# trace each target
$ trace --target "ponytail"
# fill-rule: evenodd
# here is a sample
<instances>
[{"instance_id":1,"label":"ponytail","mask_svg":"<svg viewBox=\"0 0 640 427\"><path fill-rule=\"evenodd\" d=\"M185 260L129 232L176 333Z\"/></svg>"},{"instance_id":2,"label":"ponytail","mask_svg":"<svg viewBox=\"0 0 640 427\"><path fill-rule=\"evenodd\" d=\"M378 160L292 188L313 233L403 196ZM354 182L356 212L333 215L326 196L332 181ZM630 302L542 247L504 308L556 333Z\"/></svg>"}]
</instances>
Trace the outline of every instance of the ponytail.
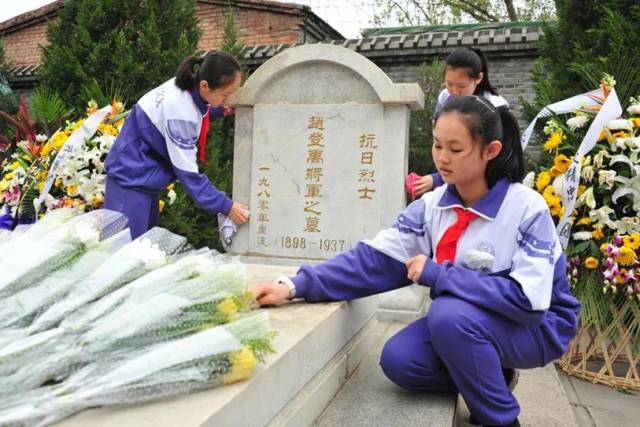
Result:
<instances>
[{"instance_id":1,"label":"ponytail","mask_svg":"<svg viewBox=\"0 0 640 427\"><path fill-rule=\"evenodd\" d=\"M481 71L483 74L483 78L477 86L474 94L478 95L482 95L484 92L488 92L494 95L498 95L497 89L490 83L489 79L488 64L486 56L483 51L478 48L468 48L473 52L480 58L481 62Z\"/></svg>"},{"instance_id":2,"label":"ponytail","mask_svg":"<svg viewBox=\"0 0 640 427\"><path fill-rule=\"evenodd\" d=\"M484 147L488 146L492 141L497 140L501 142L502 146L500 153L488 162L485 174L486 183L490 188L502 178L506 178L511 182L521 182L524 176L524 158L520 138L520 134L517 119L507 107L503 106L496 108L485 98L473 95L456 97L448 101L436 117L436 122L443 114L455 112L461 115L465 124L474 140L478 141Z\"/></svg>"},{"instance_id":3,"label":"ponytail","mask_svg":"<svg viewBox=\"0 0 640 427\"><path fill-rule=\"evenodd\" d=\"M200 57L189 56L182 61L178 68L175 80L176 86L182 90L190 91L196 89L200 80L205 80L211 89L215 89L224 87L232 82L241 71L241 67L235 58L231 55L222 51L211 51Z\"/></svg>"},{"instance_id":4,"label":"ponytail","mask_svg":"<svg viewBox=\"0 0 640 427\"><path fill-rule=\"evenodd\" d=\"M203 57L198 58L192 55L190 55L184 59L178 67L175 82L176 86L182 90L193 90L197 84L197 71L195 70L196 66L201 66L204 59Z\"/></svg>"},{"instance_id":5,"label":"ponytail","mask_svg":"<svg viewBox=\"0 0 640 427\"><path fill-rule=\"evenodd\" d=\"M498 95L497 89L489 82L488 65L485 54L478 48L462 48L454 51L446 57L446 66L453 68L463 68L467 69L467 73L470 78L475 79L482 73L483 77L476 87L474 95L482 96L486 91L494 95Z\"/></svg>"},{"instance_id":6,"label":"ponytail","mask_svg":"<svg viewBox=\"0 0 640 427\"><path fill-rule=\"evenodd\" d=\"M489 161L486 169L485 176L489 187L493 186L497 181L504 177L508 178L510 182L521 182L524 177L524 158L517 119L511 111L506 107L502 106L497 109L500 119L502 130L502 139L500 139L502 146L500 153L493 159Z\"/></svg>"}]
</instances>

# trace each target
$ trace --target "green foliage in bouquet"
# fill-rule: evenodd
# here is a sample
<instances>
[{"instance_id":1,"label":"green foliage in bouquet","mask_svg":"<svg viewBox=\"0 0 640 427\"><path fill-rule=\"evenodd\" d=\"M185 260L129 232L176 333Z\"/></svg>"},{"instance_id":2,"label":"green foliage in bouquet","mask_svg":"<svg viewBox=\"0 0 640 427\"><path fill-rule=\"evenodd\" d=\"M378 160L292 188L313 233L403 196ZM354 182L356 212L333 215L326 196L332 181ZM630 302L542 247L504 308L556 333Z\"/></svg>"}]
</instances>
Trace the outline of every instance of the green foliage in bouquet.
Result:
<instances>
[{"instance_id":1,"label":"green foliage in bouquet","mask_svg":"<svg viewBox=\"0 0 640 427\"><path fill-rule=\"evenodd\" d=\"M556 5L558 20L543 25L545 37L541 41L542 56L532 72L536 87L536 100L537 108L529 108L525 111L531 118L538 110L549 103L594 89L593 79L598 80L605 71L623 80L625 61L635 58L636 66L640 57L640 34L637 23L640 22L640 4L635 0L556 0ZM617 90L623 103L636 93L632 91L626 92L621 85Z\"/></svg>"},{"instance_id":2,"label":"green foliage in bouquet","mask_svg":"<svg viewBox=\"0 0 640 427\"><path fill-rule=\"evenodd\" d=\"M195 51L201 32L198 28L195 16L195 1L189 0L68 0L60 11L58 19L49 23L47 34L50 44L43 48L42 64L39 70L39 79L44 86L59 93L64 101L69 105L82 109L86 100L83 95L83 87L94 79L100 82L122 82L125 104L132 105L148 90L173 76L178 65L183 58Z\"/></svg>"},{"instance_id":3,"label":"green foliage in bouquet","mask_svg":"<svg viewBox=\"0 0 640 427\"><path fill-rule=\"evenodd\" d=\"M428 64L423 64L418 68L420 77L419 83L425 95L425 109L412 112L411 116L409 138L409 170L421 175L432 173L436 170L431 157L432 133L433 133L432 118L437 98L442 88L442 82L445 65L443 61L438 60Z\"/></svg>"}]
</instances>

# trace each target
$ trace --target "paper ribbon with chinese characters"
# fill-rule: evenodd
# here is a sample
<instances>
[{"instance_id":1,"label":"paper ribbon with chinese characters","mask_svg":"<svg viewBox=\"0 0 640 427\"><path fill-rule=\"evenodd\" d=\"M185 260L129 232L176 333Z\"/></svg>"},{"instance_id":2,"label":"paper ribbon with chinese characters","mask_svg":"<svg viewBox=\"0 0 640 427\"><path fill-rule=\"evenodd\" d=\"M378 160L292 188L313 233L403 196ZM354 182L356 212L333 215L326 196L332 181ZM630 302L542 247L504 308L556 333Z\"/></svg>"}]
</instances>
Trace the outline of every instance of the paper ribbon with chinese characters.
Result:
<instances>
[{"instance_id":1,"label":"paper ribbon with chinese characters","mask_svg":"<svg viewBox=\"0 0 640 427\"><path fill-rule=\"evenodd\" d=\"M563 176L562 183L562 202L564 209L564 214L557 227L557 230L563 250L566 250L571 233L571 217L575 205L580 178L581 161L584 156L590 152L597 142L600 134L602 130L609 121L618 118L622 113L622 108L620 102L614 89L611 89L605 101L590 126L575 155L571 165L567 171ZM597 96L604 97L601 88L600 90L592 92Z\"/></svg>"},{"instance_id":2,"label":"paper ribbon with chinese characters","mask_svg":"<svg viewBox=\"0 0 640 427\"><path fill-rule=\"evenodd\" d=\"M36 221L37 219L39 210L57 175L58 171L70 154L74 152L87 138L91 138L95 133L106 116L112 112L112 106L110 105L96 111L87 118L69 137L57 155L49 170L45 184L38 198L34 200L34 205L36 213Z\"/></svg>"}]
</instances>

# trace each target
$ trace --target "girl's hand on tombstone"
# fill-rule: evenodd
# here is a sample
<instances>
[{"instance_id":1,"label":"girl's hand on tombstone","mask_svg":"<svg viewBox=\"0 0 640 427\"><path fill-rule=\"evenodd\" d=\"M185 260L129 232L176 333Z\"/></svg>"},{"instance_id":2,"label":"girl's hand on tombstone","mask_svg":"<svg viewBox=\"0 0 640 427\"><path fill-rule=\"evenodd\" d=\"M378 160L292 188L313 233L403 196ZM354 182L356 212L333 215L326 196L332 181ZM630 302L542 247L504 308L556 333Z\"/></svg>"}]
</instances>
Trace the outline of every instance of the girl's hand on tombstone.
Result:
<instances>
[{"instance_id":1,"label":"girl's hand on tombstone","mask_svg":"<svg viewBox=\"0 0 640 427\"><path fill-rule=\"evenodd\" d=\"M414 283L418 283L424 267L427 257L424 255L418 255L407 260L406 265L408 272L407 277Z\"/></svg>"},{"instance_id":2,"label":"girl's hand on tombstone","mask_svg":"<svg viewBox=\"0 0 640 427\"><path fill-rule=\"evenodd\" d=\"M234 201L232 207L229 212L228 217L237 225L241 225L247 222L249 218L249 210L247 206L243 204Z\"/></svg>"},{"instance_id":3,"label":"girl's hand on tombstone","mask_svg":"<svg viewBox=\"0 0 640 427\"><path fill-rule=\"evenodd\" d=\"M235 113L235 109L236 108L232 107L223 106L223 116L225 117L236 114Z\"/></svg>"},{"instance_id":4,"label":"girl's hand on tombstone","mask_svg":"<svg viewBox=\"0 0 640 427\"><path fill-rule=\"evenodd\" d=\"M260 305L275 305L285 301L289 298L290 292L289 287L283 283L268 283L264 284L259 284L249 289L249 290L254 296Z\"/></svg>"},{"instance_id":5,"label":"girl's hand on tombstone","mask_svg":"<svg viewBox=\"0 0 640 427\"><path fill-rule=\"evenodd\" d=\"M420 197L425 193L433 189L433 177L429 174L418 179L415 183L415 192L416 198Z\"/></svg>"}]
</instances>

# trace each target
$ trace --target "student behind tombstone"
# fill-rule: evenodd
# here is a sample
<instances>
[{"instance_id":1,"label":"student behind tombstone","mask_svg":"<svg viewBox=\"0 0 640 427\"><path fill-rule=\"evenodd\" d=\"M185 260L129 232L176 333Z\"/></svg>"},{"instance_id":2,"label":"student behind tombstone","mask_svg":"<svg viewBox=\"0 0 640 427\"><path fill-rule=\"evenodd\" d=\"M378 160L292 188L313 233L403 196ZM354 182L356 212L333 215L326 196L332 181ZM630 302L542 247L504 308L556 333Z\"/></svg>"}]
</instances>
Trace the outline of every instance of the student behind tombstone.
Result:
<instances>
[{"instance_id":1,"label":"student behind tombstone","mask_svg":"<svg viewBox=\"0 0 640 427\"><path fill-rule=\"evenodd\" d=\"M107 172L105 207L125 214L129 219L129 226L133 239L159 223L159 196L173 180L178 179L190 197L202 208L212 213L222 212L238 225L247 222L249 213L245 205L233 201L211 183L206 175L199 172L195 155L200 149L200 159L204 161L204 147L209 126L209 119L222 116L229 110L223 107L225 100L238 89L241 83L241 73L239 63L228 53L216 51L199 58L188 56L179 66L177 76L145 94L133 107L106 160L105 167Z\"/></svg>"},{"instance_id":2,"label":"student behind tombstone","mask_svg":"<svg viewBox=\"0 0 640 427\"><path fill-rule=\"evenodd\" d=\"M389 291L413 283L429 287L432 301L428 314L404 328L385 344L380 363L386 376L401 387L417 391L457 391L463 396L475 421L487 425L518 425L519 405L508 385L520 369L541 367L562 355L575 335L580 304L569 292L566 263L547 204L537 192L519 183L523 175L523 158L516 118L505 108L497 109L482 97L464 96L449 101L437 115L432 152L435 164L445 183L409 205L398 217L394 225L371 239L360 242L352 249L316 266L302 266L294 278L280 277L273 283L257 285L252 291L262 305L275 304L294 297L308 301L349 300Z\"/></svg>"},{"instance_id":3,"label":"student behind tombstone","mask_svg":"<svg viewBox=\"0 0 640 427\"><path fill-rule=\"evenodd\" d=\"M433 117L434 121L436 116L447 102L457 96L474 95L481 96L487 99L496 107L508 106L508 102L500 95L494 86L490 83L487 59L483 52L479 49L473 48L462 48L454 51L447 56L445 63L445 88L440 93L435 104ZM412 172L407 178L407 191L413 200L418 197L443 183L441 176L437 173L420 176Z\"/></svg>"}]
</instances>

